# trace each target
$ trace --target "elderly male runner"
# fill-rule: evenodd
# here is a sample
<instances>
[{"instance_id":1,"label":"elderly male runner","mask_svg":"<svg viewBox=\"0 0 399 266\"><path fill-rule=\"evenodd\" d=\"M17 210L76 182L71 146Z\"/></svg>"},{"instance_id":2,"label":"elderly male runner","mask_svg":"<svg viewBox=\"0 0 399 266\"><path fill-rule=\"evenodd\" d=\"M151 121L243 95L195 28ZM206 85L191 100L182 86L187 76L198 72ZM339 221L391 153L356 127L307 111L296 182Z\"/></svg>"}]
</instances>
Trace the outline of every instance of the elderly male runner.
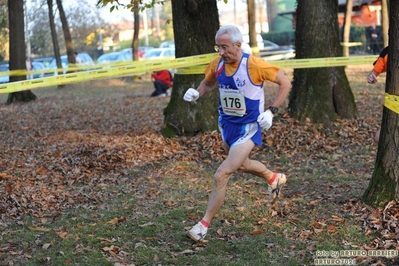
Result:
<instances>
[{"instance_id":1,"label":"elderly male runner","mask_svg":"<svg viewBox=\"0 0 399 266\"><path fill-rule=\"evenodd\" d=\"M197 89L189 88L184 96L184 100L191 102L196 101L199 97L212 91L218 82L220 95L219 106L219 126L224 144L224 148L228 156L214 174L214 186L210 195L205 215L187 234L192 240L199 241L206 236L208 228L214 216L222 205L225 197L226 187L230 176L237 170L251 173L264 179L269 185L270 200L278 197L281 187L288 181L283 173L275 173L266 168L261 162L250 159L249 155L255 145L262 146L262 128L268 130L272 125L273 116L286 97L291 87L291 83L279 68L270 64L263 60L243 52L241 48L243 38L239 29L233 25L226 25L219 29L215 37L215 50L219 52L219 56L208 65L205 71L205 77ZM266 79L279 85L278 93L268 109L264 112L264 96L263 83Z\"/></svg>"}]
</instances>

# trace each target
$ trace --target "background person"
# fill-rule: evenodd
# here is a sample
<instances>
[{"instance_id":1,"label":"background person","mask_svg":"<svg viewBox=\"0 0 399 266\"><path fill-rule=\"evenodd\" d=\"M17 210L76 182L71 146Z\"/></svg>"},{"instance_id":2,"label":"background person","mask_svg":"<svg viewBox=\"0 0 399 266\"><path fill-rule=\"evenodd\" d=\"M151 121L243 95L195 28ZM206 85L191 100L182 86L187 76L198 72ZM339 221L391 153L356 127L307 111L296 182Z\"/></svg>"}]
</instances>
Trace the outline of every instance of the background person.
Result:
<instances>
[{"instance_id":1,"label":"background person","mask_svg":"<svg viewBox=\"0 0 399 266\"><path fill-rule=\"evenodd\" d=\"M216 44L215 49L220 55L210 63L205 70L205 76L197 89L189 88L184 96L184 101L195 102L199 97L211 92L218 83L220 96L219 105L219 127L222 136L224 149L228 156L219 167L214 175L214 185L210 196L205 214L199 222L187 232L188 237L196 241L202 240L206 236L208 228L214 216L223 204L228 181L232 174L238 170L250 173L262 178L269 184L269 199L278 198L281 187L287 182L285 174L272 172L261 162L248 158L255 145L262 146L262 128L268 130L272 125L273 116L286 97L291 87L291 83L279 68L268 63L264 60L243 52L241 48L244 39L240 31L235 25L227 25L220 28L216 34L215 39ZM264 112L264 94L263 82L267 80L280 85L276 96L268 110Z\"/></svg>"},{"instance_id":2,"label":"background person","mask_svg":"<svg viewBox=\"0 0 399 266\"><path fill-rule=\"evenodd\" d=\"M151 74L151 78L152 78L155 90L152 92L151 97L162 96L166 96L168 92L168 89L172 87L172 74L167 70L161 70Z\"/></svg>"},{"instance_id":3,"label":"background person","mask_svg":"<svg viewBox=\"0 0 399 266\"><path fill-rule=\"evenodd\" d=\"M30 57L26 57L26 70L28 71L32 71L33 68L32 63L30 59ZM33 78L33 74L27 74L26 77L27 79L31 79Z\"/></svg>"},{"instance_id":4,"label":"background person","mask_svg":"<svg viewBox=\"0 0 399 266\"><path fill-rule=\"evenodd\" d=\"M371 84L378 82L378 77L381 73L386 72L388 64L388 59L389 45L382 50L382 51L377 59L373 64L373 68L367 77L367 82ZM374 139L377 143L379 140L380 134L380 130L379 128L375 135Z\"/></svg>"},{"instance_id":5,"label":"background person","mask_svg":"<svg viewBox=\"0 0 399 266\"><path fill-rule=\"evenodd\" d=\"M77 64L79 64L83 62L79 56L78 52L74 52L75 62Z\"/></svg>"},{"instance_id":6,"label":"background person","mask_svg":"<svg viewBox=\"0 0 399 266\"><path fill-rule=\"evenodd\" d=\"M381 33L374 23L373 23L369 29L368 28L368 33L369 45L371 50L373 54L377 55L381 52L381 48L380 44L381 40Z\"/></svg>"}]
</instances>

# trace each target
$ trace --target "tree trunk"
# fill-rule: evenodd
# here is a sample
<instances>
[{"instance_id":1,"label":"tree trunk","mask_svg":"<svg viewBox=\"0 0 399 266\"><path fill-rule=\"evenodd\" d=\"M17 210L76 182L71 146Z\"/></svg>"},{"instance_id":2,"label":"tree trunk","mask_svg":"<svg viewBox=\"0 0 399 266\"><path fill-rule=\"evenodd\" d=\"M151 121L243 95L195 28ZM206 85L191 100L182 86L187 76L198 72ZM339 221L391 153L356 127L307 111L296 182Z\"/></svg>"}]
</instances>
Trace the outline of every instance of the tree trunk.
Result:
<instances>
[{"instance_id":1,"label":"tree trunk","mask_svg":"<svg viewBox=\"0 0 399 266\"><path fill-rule=\"evenodd\" d=\"M138 61L139 59L138 53L139 35L140 26L139 7L139 2L136 0L134 2L134 31L132 44L131 49L132 47L133 57L133 61ZM146 12L146 10L142 11L145 12Z\"/></svg>"},{"instance_id":2,"label":"tree trunk","mask_svg":"<svg viewBox=\"0 0 399 266\"><path fill-rule=\"evenodd\" d=\"M258 6L259 13L259 17L258 19L260 24L261 32L264 33L268 32L268 29L264 27L265 23L263 23L267 21L267 16L265 16L266 3L265 0L258 0L256 2Z\"/></svg>"},{"instance_id":3,"label":"tree trunk","mask_svg":"<svg viewBox=\"0 0 399 266\"><path fill-rule=\"evenodd\" d=\"M273 32L274 31L276 30L276 26L275 25L274 20L277 15L277 11L278 9L277 4L278 6L278 0L266 0L267 2L267 19L269 26L269 31Z\"/></svg>"},{"instance_id":4,"label":"tree trunk","mask_svg":"<svg viewBox=\"0 0 399 266\"><path fill-rule=\"evenodd\" d=\"M176 51L176 58L210 53L214 53L215 38L215 34L219 27L219 18L216 0L172 0L173 27L174 31ZM217 130L217 124L218 114L217 110L218 104L218 93L216 89L211 93L201 98L195 103L191 103L183 101L183 96L189 87L196 88L205 76L203 75L182 75L176 74L173 83L172 97L167 107L164 112L165 117L162 131L165 136L170 137L177 135L193 135L199 132Z\"/></svg>"},{"instance_id":5,"label":"tree trunk","mask_svg":"<svg viewBox=\"0 0 399 266\"><path fill-rule=\"evenodd\" d=\"M344 44L343 47L343 54L345 57L349 57L349 46L347 45L350 41L350 30L352 15L353 4L353 0L347 0L346 5L346 9L344 22L342 34L342 40Z\"/></svg>"},{"instance_id":6,"label":"tree trunk","mask_svg":"<svg viewBox=\"0 0 399 266\"><path fill-rule=\"evenodd\" d=\"M9 49L10 55L9 66L10 70L26 69L26 65L25 62L26 58L25 53L26 48L25 45L24 22L24 15L23 0L8 0L9 29ZM9 94L6 104L10 104L14 102L27 102L31 101L36 100L36 96L30 90L12 93ZM10 76L10 82L20 81L26 79L26 75L22 76Z\"/></svg>"},{"instance_id":7,"label":"tree trunk","mask_svg":"<svg viewBox=\"0 0 399 266\"><path fill-rule=\"evenodd\" d=\"M59 47L58 41L57 34L54 21L53 2L53 0L47 0L49 16L49 21L52 39L54 54L56 60L57 66L57 68L62 69L62 63L61 63Z\"/></svg>"},{"instance_id":8,"label":"tree trunk","mask_svg":"<svg viewBox=\"0 0 399 266\"><path fill-rule=\"evenodd\" d=\"M248 19L248 28L249 40L249 44L252 49L252 53L255 57L259 55L259 49L257 41L256 22L256 15L255 0L247 0L247 4L248 16L247 21Z\"/></svg>"},{"instance_id":9,"label":"tree trunk","mask_svg":"<svg viewBox=\"0 0 399 266\"><path fill-rule=\"evenodd\" d=\"M381 1L382 23L382 28L383 44L384 49L387 45L388 47L389 39L388 31L389 25L389 15L388 4L388 0L383 0Z\"/></svg>"},{"instance_id":10,"label":"tree trunk","mask_svg":"<svg viewBox=\"0 0 399 266\"><path fill-rule=\"evenodd\" d=\"M368 187L363 195L363 199L366 204L376 206L380 206L390 200L399 199L399 146L399 114L385 107L384 106L382 120L381 133L378 146L378 150L373 173ZM399 93L399 2L395 1L390 1L389 32L389 49L388 66L386 80L386 85L385 89L388 94L398 97Z\"/></svg>"},{"instance_id":11,"label":"tree trunk","mask_svg":"<svg viewBox=\"0 0 399 266\"><path fill-rule=\"evenodd\" d=\"M302 122L308 118L314 123L321 123L326 126L330 126L330 122L336 120L337 115L344 118L353 118L357 117L357 111L354 99L345 71L345 67L325 67L320 68L294 69L294 76L293 87L289 97L289 111L292 116ZM298 0L297 9L297 25L295 42L296 46L296 59L332 57L342 56L342 51L339 38L339 31L337 14L338 12L338 2L329 0Z\"/></svg>"},{"instance_id":12,"label":"tree trunk","mask_svg":"<svg viewBox=\"0 0 399 266\"><path fill-rule=\"evenodd\" d=\"M66 47L68 60L69 66L73 65L76 63L74 55L74 51L73 47L72 38L70 33L70 29L68 23L65 12L63 8L62 1L60 0L56 0L57 6L59 10L60 20L61 18L63 32L65 40Z\"/></svg>"}]
</instances>

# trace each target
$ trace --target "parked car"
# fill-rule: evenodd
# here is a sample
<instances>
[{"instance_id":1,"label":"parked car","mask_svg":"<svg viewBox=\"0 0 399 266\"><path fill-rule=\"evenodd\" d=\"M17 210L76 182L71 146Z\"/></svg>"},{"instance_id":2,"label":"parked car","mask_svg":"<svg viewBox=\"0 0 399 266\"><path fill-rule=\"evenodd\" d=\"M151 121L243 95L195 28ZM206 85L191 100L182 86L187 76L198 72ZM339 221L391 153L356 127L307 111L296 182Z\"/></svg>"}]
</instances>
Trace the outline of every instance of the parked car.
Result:
<instances>
[{"instance_id":1,"label":"parked car","mask_svg":"<svg viewBox=\"0 0 399 266\"><path fill-rule=\"evenodd\" d=\"M165 41L161 43L159 47L160 48L175 48L175 43L172 41Z\"/></svg>"},{"instance_id":2,"label":"parked car","mask_svg":"<svg viewBox=\"0 0 399 266\"><path fill-rule=\"evenodd\" d=\"M8 83L9 81L9 76L8 74L6 75L1 75L0 78L0 83ZM9 70L9 64L1 64L0 67L0 72L8 72Z\"/></svg>"},{"instance_id":3,"label":"parked car","mask_svg":"<svg viewBox=\"0 0 399 266\"><path fill-rule=\"evenodd\" d=\"M147 46L139 46L138 49L138 54L139 58L142 58L143 54L149 50L153 49L155 47ZM128 52L132 53L132 48L125 48L127 49L123 49L122 52L130 51Z\"/></svg>"},{"instance_id":4,"label":"parked car","mask_svg":"<svg viewBox=\"0 0 399 266\"><path fill-rule=\"evenodd\" d=\"M280 46L270 41L266 40L264 40L264 48L260 50L260 57L261 57L268 60L283 60L294 59L295 57L295 50L293 47L289 46Z\"/></svg>"},{"instance_id":5,"label":"parked car","mask_svg":"<svg viewBox=\"0 0 399 266\"><path fill-rule=\"evenodd\" d=\"M175 48L155 48L149 50L143 54L142 59L154 59L171 58L175 58Z\"/></svg>"},{"instance_id":6,"label":"parked car","mask_svg":"<svg viewBox=\"0 0 399 266\"><path fill-rule=\"evenodd\" d=\"M104 54L99 57L96 62L99 64L105 64L113 62L119 62L128 61L132 61L132 53L128 51L122 51L120 52L115 52Z\"/></svg>"},{"instance_id":7,"label":"parked car","mask_svg":"<svg viewBox=\"0 0 399 266\"><path fill-rule=\"evenodd\" d=\"M43 63L39 62L32 62L32 71L39 70L43 70L43 73L34 73L32 77L33 79L40 78L44 77L44 70L46 69ZM10 81L8 73L7 75L1 75L0 78L0 83L7 83ZM9 70L9 64L4 64L0 65L0 72L8 72Z\"/></svg>"},{"instance_id":8,"label":"parked car","mask_svg":"<svg viewBox=\"0 0 399 266\"><path fill-rule=\"evenodd\" d=\"M82 52L78 53L78 55L81 62L79 65L89 66L93 66L94 64L94 62L90 55L86 53ZM66 74L67 72L66 68L67 69L69 65L67 55L63 55L59 58L61 59L62 67L64 69L63 73ZM48 67L48 69L56 69L57 67L56 59L54 58L51 62ZM55 73L49 73L45 74L45 76L49 76L56 75L57 72L53 72Z\"/></svg>"},{"instance_id":9,"label":"parked car","mask_svg":"<svg viewBox=\"0 0 399 266\"><path fill-rule=\"evenodd\" d=\"M139 45L138 50L143 52L144 53L148 51L149 50L154 49L154 47L148 46L140 46Z\"/></svg>"},{"instance_id":10,"label":"parked car","mask_svg":"<svg viewBox=\"0 0 399 266\"><path fill-rule=\"evenodd\" d=\"M41 73L34 73L33 75L33 79L38 78L43 78L44 76L44 72L46 68L44 64L40 62L33 61L32 64L32 71L36 71L43 70L43 72Z\"/></svg>"},{"instance_id":11,"label":"parked car","mask_svg":"<svg viewBox=\"0 0 399 266\"><path fill-rule=\"evenodd\" d=\"M138 47L138 51L139 59L140 57L141 59L145 52L146 53L148 51L152 49L154 49L154 47L148 46L140 46Z\"/></svg>"},{"instance_id":12,"label":"parked car","mask_svg":"<svg viewBox=\"0 0 399 266\"><path fill-rule=\"evenodd\" d=\"M31 62L39 62L44 63L42 64L46 67L48 67L48 66L54 58L55 57L50 56L52 57L46 57L32 58L33 61Z\"/></svg>"}]
</instances>

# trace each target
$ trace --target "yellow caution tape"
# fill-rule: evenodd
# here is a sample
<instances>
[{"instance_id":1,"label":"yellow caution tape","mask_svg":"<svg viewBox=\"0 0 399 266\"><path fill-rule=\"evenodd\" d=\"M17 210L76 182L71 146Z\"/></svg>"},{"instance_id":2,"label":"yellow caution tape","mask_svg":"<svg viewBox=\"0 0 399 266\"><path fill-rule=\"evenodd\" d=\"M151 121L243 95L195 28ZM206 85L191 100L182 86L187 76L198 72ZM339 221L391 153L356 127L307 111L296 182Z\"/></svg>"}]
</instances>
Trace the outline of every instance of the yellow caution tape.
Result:
<instances>
[{"instance_id":1,"label":"yellow caution tape","mask_svg":"<svg viewBox=\"0 0 399 266\"><path fill-rule=\"evenodd\" d=\"M341 46L352 47L356 46L360 46L364 44L361 42L341 42Z\"/></svg>"},{"instance_id":2,"label":"yellow caution tape","mask_svg":"<svg viewBox=\"0 0 399 266\"><path fill-rule=\"evenodd\" d=\"M323 67L344 66L351 65L368 64L372 64L376 60L376 56L354 56L350 57L337 57L323 58L301 59L289 60L273 61L272 64L279 66L283 68L292 68L296 69L303 68L318 68Z\"/></svg>"},{"instance_id":3,"label":"yellow caution tape","mask_svg":"<svg viewBox=\"0 0 399 266\"><path fill-rule=\"evenodd\" d=\"M0 85L0 94L7 93L11 93L26 90L73 83L101 79L129 76L164 69L169 69L176 68L178 74L202 74L207 64L219 54L216 53L165 60L148 60L144 61L120 63L115 65L110 66L106 65L101 68L101 65L93 66L88 65L68 68L68 71L86 70L86 71L76 72L68 74L28 80L19 81ZM324 67L341 66L361 64L370 64L375 61L375 56L355 56L351 57L343 57L321 58L306 59L273 61L272 64L285 68L307 68ZM38 71L12 70L9 74L20 75L38 73L44 72ZM47 73L57 70L62 73L65 69L52 69L43 71ZM88 70L86 69L90 67L95 69Z\"/></svg>"},{"instance_id":4,"label":"yellow caution tape","mask_svg":"<svg viewBox=\"0 0 399 266\"><path fill-rule=\"evenodd\" d=\"M385 97L384 106L393 111L399 114L399 96L393 95L386 93L385 92Z\"/></svg>"},{"instance_id":5,"label":"yellow caution tape","mask_svg":"<svg viewBox=\"0 0 399 266\"><path fill-rule=\"evenodd\" d=\"M71 72L85 70L90 69L94 69L102 67L102 65L79 65L71 64L71 67L68 67L68 69L62 68L43 69L41 70L33 70L29 71L25 70L15 70L0 72L0 76L23 76L31 74L53 73L57 71L58 73L62 73L65 71Z\"/></svg>"},{"instance_id":6,"label":"yellow caution tape","mask_svg":"<svg viewBox=\"0 0 399 266\"><path fill-rule=\"evenodd\" d=\"M372 64L376 60L376 56L355 56L351 57L339 57L323 58L301 59L285 60L271 61L267 61L274 65L279 66L282 68L295 68L293 69L310 68L330 67L339 66L356 65L367 64ZM199 65L194 67L186 68L181 68L177 70L177 74L202 74L206 68L206 64L204 65Z\"/></svg>"},{"instance_id":7,"label":"yellow caution tape","mask_svg":"<svg viewBox=\"0 0 399 266\"><path fill-rule=\"evenodd\" d=\"M174 59L150 60L134 62L122 62L110 65L106 64L91 66L89 65L68 67L67 71L81 71L68 74L28 80L18 81L0 85L0 94L10 93L40 88L94 80L136 75L158 70L163 69L177 69L177 74L203 74L204 70L209 62L219 55L216 53ZM341 66L365 64L372 64L375 60L375 56L354 56L350 57L342 57L320 58L305 59L270 61L274 65L284 68L292 68L296 69L305 68L315 68ZM0 75L20 75L43 73L48 73L57 71L63 73L64 69L48 69L46 70L31 71L21 70L14 70L7 72L0 72ZM399 97L386 93L384 105L394 112L399 113Z\"/></svg>"},{"instance_id":8,"label":"yellow caution tape","mask_svg":"<svg viewBox=\"0 0 399 266\"><path fill-rule=\"evenodd\" d=\"M215 53L209 54L174 59L160 60L148 60L136 62L131 62L130 64L113 67L109 67L78 72L62 75L48 77L37 79L23 80L0 85L0 94L9 93L46 87L87 81L101 79L129 76L137 74L141 74L144 72L150 72L162 69L169 69L185 67L189 66L202 65L209 63L209 62L218 55ZM68 71L73 69L75 68L68 68Z\"/></svg>"}]
</instances>

